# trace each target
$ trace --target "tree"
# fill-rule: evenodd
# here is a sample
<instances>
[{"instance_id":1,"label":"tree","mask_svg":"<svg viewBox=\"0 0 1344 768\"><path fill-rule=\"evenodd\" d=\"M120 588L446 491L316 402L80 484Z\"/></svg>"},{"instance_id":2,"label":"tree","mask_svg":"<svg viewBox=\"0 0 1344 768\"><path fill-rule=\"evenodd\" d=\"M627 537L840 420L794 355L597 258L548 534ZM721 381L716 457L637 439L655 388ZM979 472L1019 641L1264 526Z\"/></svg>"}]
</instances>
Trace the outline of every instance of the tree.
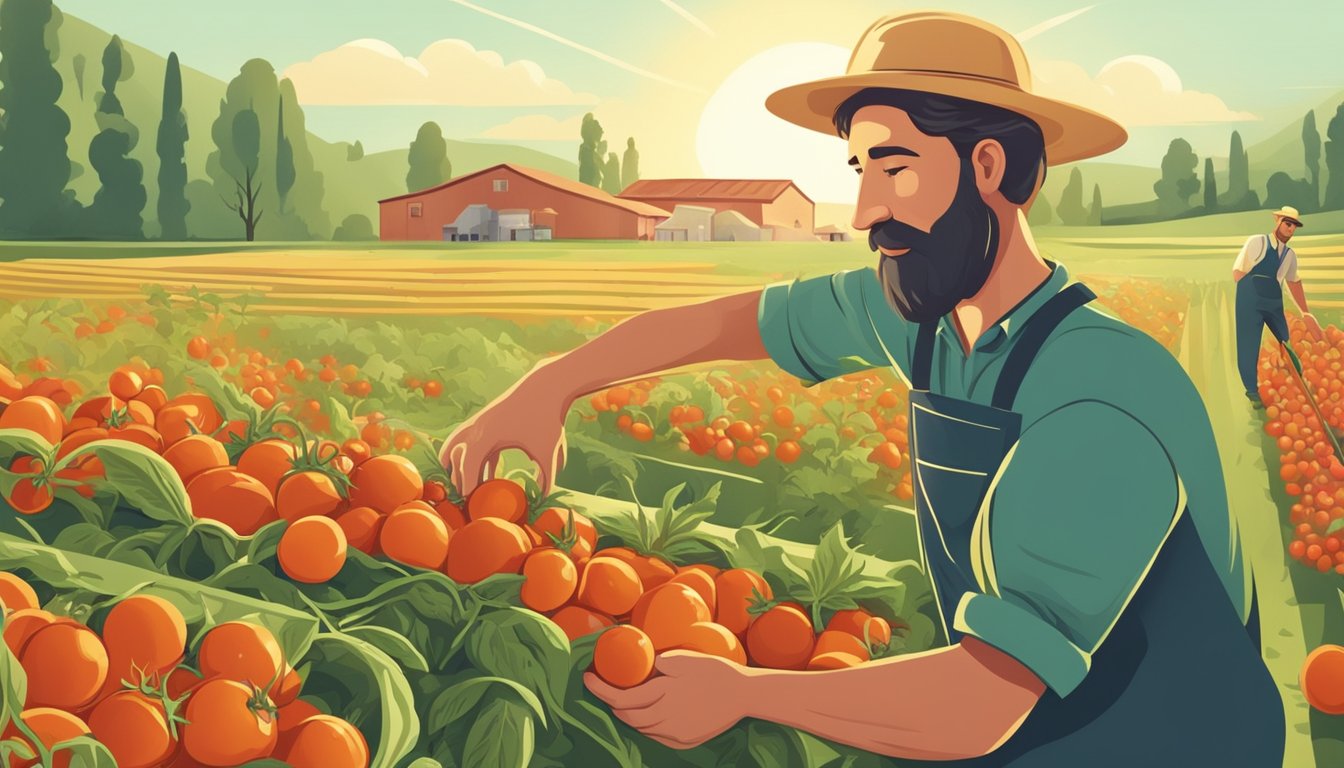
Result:
<instances>
[{"instance_id":1,"label":"tree","mask_svg":"<svg viewBox=\"0 0 1344 768\"><path fill-rule=\"evenodd\" d=\"M451 165L447 156L447 145L439 125L434 122L428 122L421 126L416 138L411 145L408 158L410 168L407 178L408 191L415 192L438 186L451 178Z\"/></svg>"},{"instance_id":2,"label":"tree","mask_svg":"<svg viewBox=\"0 0 1344 768\"><path fill-rule=\"evenodd\" d=\"M1206 158L1204 169L1204 212L1206 215L1216 213L1218 209L1218 201L1216 181L1214 173L1212 158Z\"/></svg>"},{"instance_id":3,"label":"tree","mask_svg":"<svg viewBox=\"0 0 1344 768\"><path fill-rule=\"evenodd\" d=\"M264 214L256 205L262 186L257 177L260 160L261 138L260 122L255 111L248 109L236 113L233 118L231 136L234 152L242 167L243 179L235 179L237 203L226 202L229 208L237 214L244 223L246 239L249 243L255 240L256 227Z\"/></svg>"},{"instance_id":4,"label":"tree","mask_svg":"<svg viewBox=\"0 0 1344 768\"><path fill-rule=\"evenodd\" d=\"M1307 206L1311 204L1314 193L1311 183L1305 179L1293 179L1286 172L1280 171L1272 174L1267 183L1266 205L1275 208L1282 206L1293 206L1301 211L1310 210Z\"/></svg>"},{"instance_id":5,"label":"tree","mask_svg":"<svg viewBox=\"0 0 1344 768\"><path fill-rule=\"evenodd\" d=\"M62 80L54 65L57 28L63 18L50 0L10 0L0 5L0 112L3 116L0 140L0 231L9 236L51 237L67 232L69 220L78 208L65 192L72 170L67 141L71 121L57 103L62 90Z\"/></svg>"},{"instance_id":6,"label":"tree","mask_svg":"<svg viewBox=\"0 0 1344 768\"><path fill-rule=\"evenodd\" d=\"M373 231L371 222L367 217L361 214L353 214L346 217L342 223L333 234L333 241L369 241L378 239Z\"/></svg>"},{"instance_id":7,"label":"tree","mask_svg":"<svg viewBox=\"0 0 1344 768\"><path fill-rule=\"evenodd\" d=\"M1302 133L1306 164L1314 194L1313 204L1308 208L1300 209L1304 212L1314 211L1318 209L1320 188L1319 182L1321 151L1321 139L1317 128L1314 110L1309 110L1304 120Z\"/></svg>"},{"instance_id":8,"label":"tree","mask_svg":"<svg viewBox=\"0 0 1344 768\"><path fill-rule=\"evenodd\" d=\"M187 171L185 160L185 144L189 138L188 124L183 109L182 83L179 58L173 51L168 58L164 86L163 109L158 133L157 150L160 162L158 177L159 194L157 206L162 238L166 240L184 240L187 236L186 217L191 207L186 195Z\"/></svg>"},{"instance_id":9,"label":"tree","mask_svg":"<svg viewBox=\"0 0 1344 768\"><path fill-rule=\"evenodd\" d=\"M87 59L83 53L74 55L72 62L72 66L81 100L84 98L84 80L87 64Z\"/></svg>"},{"instance_id":10,"label":"tree","mask_svg":"<svg viewBox=\"0 0 1344 768\"><path fill-rule=\"evenodd\" d=\"M320 239L327 238L332 230L330 216L325 207L325 175L318 171L309 142L305 115L298 102L297 93L291 80L285 79L279 82L278 87L284 119L284 136L292 151L295 180L292 190L288 194L288 213L271 223L281 225L277 234L283 237L293 239L315 238Z\"/></svg>"},{"instance_id":11,"label":"tree","mask_svg":"<svg viewBox=\"0 0 1344 768\"><path fill-rule=\"evenodd\" d=\"M1163 216L1170 217L1180 214L1190 207L1189 198L1200 190L1200 183L1195 173L1199 160L1186 140L1179 138L1172 140L1162 162L1162 175L1160 180L1154 183L1153 189L1158 197L1159 211Z\"/></svg>"},{"instance_id":12,"label":"tree","mask_svg":"<svg viewBox=\"0 0 1344 768\"><path fill-rule=\"evenodd\" d=\"M602 189L612 195L618 195L622 191L621 180L621 171L620 162L618 156L615 152L610 152L607 157L607 161L603 170L603 180Z\"/></svg>"},{"instance_id":13,"label":"tree","mask_svg":"<svg viewBox=\"0 0 1344 768\"><path fill-rule=\"evenodd\" d=\"M129 79L134 68L120 38L114 35L104 50L102 83L103 91L96 116L100 131L90 143L89 158L99 177L100 187L85 214L86 229L89 234L100 237L121 238L143 238L143 211L147 201L147 193L143 183L143 168L140 162L128 156L138 143L138 129L125 117L122 105L115 92L118 83Z\"/></svg>"},{"instance_id":14,"label":"tree","mask_svg":"<svg viewBox=\"0 0 1344 768\"><path fill-rule=\"evenodd\" d=\"M294 150L284 130L284 106L282 98L278 108L276 150L276 182L280 205L280 213L284 213L286 198L294 186L296 179L296 171L294 161Z\"/></svg>"},{"instance_id":15,"label":"tree","mask_svg":"<svg viewBox=\"0 0 1344 768\"><path fill-rule=\"evenodd\" d=\"M1062 223L1067 226L1077 226L1087 224L1088 212L1082 203L1083 183L1080 168L1074 167L1071 171L1069 179L1056 210Z\"/></svg>"},{"instance_id":16,"label":"tree","mask_svg":"<svg viewBox=\"0 0 1344 768\"><path fill-rule=\"evenodd\" d=\"M1088 225L1093 226L1098 226L1102 224L1102 218L1103 208L1101 191L1098 183L1094 185L1094 189L1091 206L1088 213Z\"/></svg>"},{"instance_id":17,"label":"tree","mask_svg":"<svg viewBox=\"0 0 1344 768\"><path fill-rule=\"evenodd\" d=\"M1344 209L1344 103L1341 103L1327 127L1327 140L1324 147L1325 153L1325 162L1329 177L1325 194L1323 209L1334 210Z\"/></svg>"},{"instance_id":18,"label":"tree","mask_svg":"<svg viewBox=\"0 0 1344 768\"><path fill-rule=\"evenodd\" d=\"M365 155L365 150L361 141L357 141L347 149L347 161L354 162L363 159Z\"/></svg>"},{"instance_id":19,"label":"tree","mask_svg":"<svg viewBox=\"0 0 1344 768\"><path fill-rule=\"evenodd\" d=\"M603 171L602 156L599 150L599 145L602 140L603 130L601 126L591 113L586 113L583 119L581 127L581 134L582 142L580 146L578 155L579 165L579 181L595 187L601 187Z\"/></svg>"},{"instance_id":20,"label":"tree","mask_svg":"<svg viewBox=\"0 0 1344 768\"><path fill-rule=\"evenodd\" d=\"M1028 212L1028 223L1034 226L1041 226L1050 224L1054 219L1054 212L1047 198L1042 194L1038 193Z\"/></svg>"},{"instance_id":21,"label":"tree","mask_svg":"<svg viewBox=\"0 0 1344 768\"><path fill-rule=\"evenodd\" d=\"M627 147L622 160L622 176L621 181L622 189L626 188L639 180L639 152L637 151L634 138L629 138L627 142Z\"/></svg>"}]
</instances>

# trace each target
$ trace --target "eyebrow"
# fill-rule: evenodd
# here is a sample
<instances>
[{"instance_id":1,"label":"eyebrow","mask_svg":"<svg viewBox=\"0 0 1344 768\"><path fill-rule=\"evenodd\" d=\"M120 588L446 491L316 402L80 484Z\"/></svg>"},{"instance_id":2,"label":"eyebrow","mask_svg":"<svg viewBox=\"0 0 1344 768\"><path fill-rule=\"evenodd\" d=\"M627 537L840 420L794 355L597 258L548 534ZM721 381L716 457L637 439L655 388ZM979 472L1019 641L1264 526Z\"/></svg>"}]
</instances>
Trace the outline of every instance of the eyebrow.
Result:
<instances>
[{"instance_id":1,"label":"eyebrow","mask_svg":"<svg viewBox=\"0 0 1344 768\"><path fill-rule=\"evenodd\" d=\"M900 156L919 157L918 153L906 147L893 145L886 146L878 146L871 148L868 152L869 158L875 160L891 156ZM849 164L855 166L859 165L858 156L850 157Z\"/></svg>"}]
</instances>

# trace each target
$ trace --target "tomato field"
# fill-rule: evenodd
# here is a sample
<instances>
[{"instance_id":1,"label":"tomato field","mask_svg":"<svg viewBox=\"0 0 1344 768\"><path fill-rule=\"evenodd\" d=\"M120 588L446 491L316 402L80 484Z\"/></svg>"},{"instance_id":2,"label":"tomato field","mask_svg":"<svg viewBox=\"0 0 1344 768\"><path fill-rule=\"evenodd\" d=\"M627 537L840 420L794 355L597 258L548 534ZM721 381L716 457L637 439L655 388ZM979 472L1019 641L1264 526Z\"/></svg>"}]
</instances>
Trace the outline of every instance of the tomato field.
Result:
<instances>
[{"instance_id":1,"label":"tomato field","mask_svg":"<svg viewBox=\"0 0 1344 768\"><path fill-rule=\"evenodd\" d=\"M863 371L807 388L769 364L720 365L613 384L579 399L566 417L568 458L553 494L542 495L529 462L510 454L500 476L463 498L436 458L443 437L545 357L577 346L636 309L692 299L699 274L670 268L654 289L602 303L591 290L567 306L525 292L459 313L367 296L317 311L332 295L274 296L239 277L154 283L83 277L86 289L50 289L0 307L0 331L9 341L0 360L0 600L4 605L2 764L164 766L288 764L294 766L805 765L894 763L781 726L748 720L694 751L672 751L627 728L582 686L584 671L626 688L650 676L655 652L685 647L755 666L801 670L832 669L931 648L940 642L912 510L906 385L890 370ZM1296 688L1304 657L1341 630L1338 571L1344 572L1344 467L1331 460L1321 430L1268 345L1262 363L1263 423L1232 419L1211 371L1232 361L1207 352L1225 295L1184 276L1119 274L1082 259L1077 274L1096 290L1102 307L1151 334L1179 357L1205 389L1223 450L1227 428L1274 472L1228 479L1235 508L1251 486L1279 510L1270 554L1250 553L1285 571L1286 587L1262 587L1266 626L1291 614L1298 623L1277 667L1294 728L1312 740L1290 755L1332 754L1342 730ZM1295 340L1331 426L1344 427L1343 334L1332 325L1324 342L1309 343L1294 326ZM705 267L702 298L765 281ZM612 286L637 279L624 267L610 274Z\"/></svg>"}]
</instances>

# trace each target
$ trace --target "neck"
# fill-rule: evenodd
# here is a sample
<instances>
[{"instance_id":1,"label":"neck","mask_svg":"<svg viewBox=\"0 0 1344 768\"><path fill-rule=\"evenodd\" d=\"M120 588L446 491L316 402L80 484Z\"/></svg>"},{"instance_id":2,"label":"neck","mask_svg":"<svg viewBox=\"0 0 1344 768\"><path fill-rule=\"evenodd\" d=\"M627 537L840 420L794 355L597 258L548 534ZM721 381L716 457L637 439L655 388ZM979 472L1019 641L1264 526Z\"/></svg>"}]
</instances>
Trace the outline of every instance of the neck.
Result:
<instances>
[{"instance_id":1,"label":"neck","mask_svg":"<svg viewBox=\"0 0 1344 768\"><path fill-rule=\"evenodd\" d=\"M982 334L1047 279L1051 270L1040 255L1023 211L1014 205L1007 210L1002 212L996 211L1000 225L1000 238L998 254L984 286L976 295L959 303L953 313L967 354Z\"/></svg>"}]
</instances>

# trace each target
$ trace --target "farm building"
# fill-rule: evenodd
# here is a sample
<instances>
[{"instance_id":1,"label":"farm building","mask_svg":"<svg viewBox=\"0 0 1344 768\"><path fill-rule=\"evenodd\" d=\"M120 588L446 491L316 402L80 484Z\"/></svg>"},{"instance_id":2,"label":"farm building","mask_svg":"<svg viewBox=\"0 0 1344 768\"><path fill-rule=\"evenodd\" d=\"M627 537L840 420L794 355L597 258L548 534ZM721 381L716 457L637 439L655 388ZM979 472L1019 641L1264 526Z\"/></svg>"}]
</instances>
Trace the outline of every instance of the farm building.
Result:
<instances>
[{"instance_id":1,"label":"farm building","mask_svg":"<svg viewBox=\"0 0 1344 768\"><path fill-rule=\"evenodd\" d=\"M713 218L713 239L720 241L772 241L772 228L764 228L760 227L735 210L727 210L716 213Z\"/></svg>"},{"instance_id":2,"label":"farm building","mask_svg":"<svg viewBox=\"0 0 1344 768\"><path fill-rule=\"evenodd\" d=\"M824 241L835 242L846 242L851 240L851 235L847 232L834 225L826 225L816 230L815 233L818 238Z\"/></svg>"},{"instance_id":3,"label":"farm building","mask_svg":"<svg viewBox=\"0 0 1344 768\"><path fill-rule=\"evenodd\" d=\"M717 211L737 211L758 227L799 230L811 237L815 223L815 204L792 181L780 180L654 179L637 181L624 189L619 197L669 210L679 205L710 207Z\"/></svg>"},{"instance_id":4,"label":"farm building","mask_svg":"<svg viewBox=\"0 0 1344 768\"><path fill-rule=\"evenodd\" d=\"M661 241L709 241L713 239L713 223L714 209L700 206L676 205L671 217L656 226L655 239Z\"/></svg>"},{"instance_id":5,"label":"farm building","mask_svg":"<svg viewBox=\"0 0 1344 768\"><path fill-rule=\"evenodd\" d=\"M636 201L620 199L589 185L540 170L505 163L470 174L428 189L380 201L380 236L383 241L433 241L446 240L487 241L536 240L557 238L653 240L656 225L671 216L665 209Z\"/></svg>"}]
</instances>

